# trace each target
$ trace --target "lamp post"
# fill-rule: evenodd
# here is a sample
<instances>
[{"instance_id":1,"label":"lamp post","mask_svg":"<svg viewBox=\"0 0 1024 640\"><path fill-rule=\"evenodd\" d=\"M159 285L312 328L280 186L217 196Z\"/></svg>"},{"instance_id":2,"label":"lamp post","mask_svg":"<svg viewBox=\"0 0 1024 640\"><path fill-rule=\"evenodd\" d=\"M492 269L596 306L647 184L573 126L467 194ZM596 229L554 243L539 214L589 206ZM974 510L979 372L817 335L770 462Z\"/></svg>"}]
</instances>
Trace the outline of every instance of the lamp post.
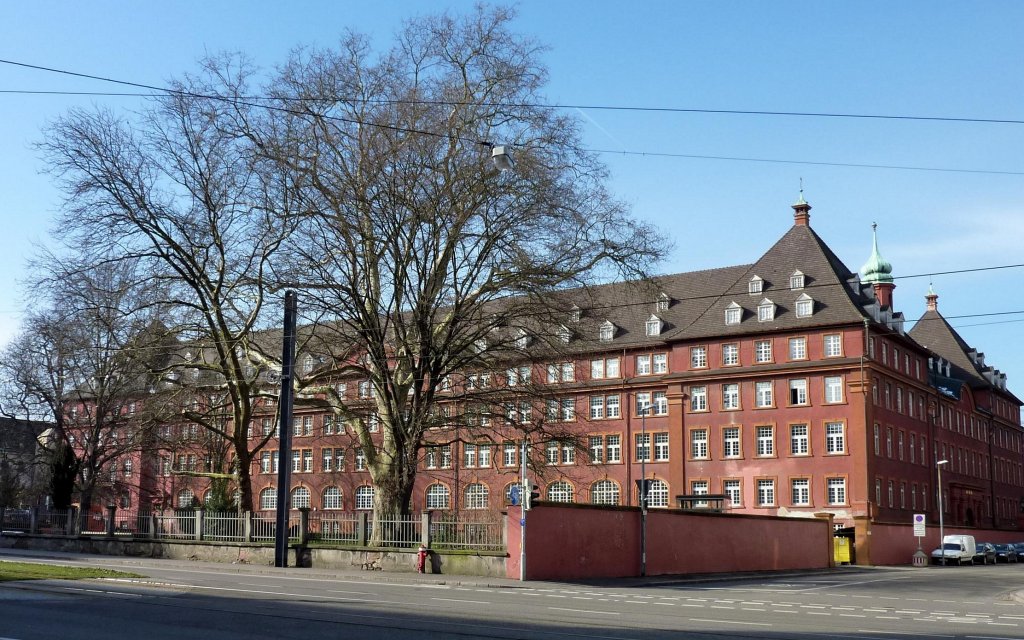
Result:
<instances>
[{"instance_id":1,"label":"lamp post","mask_svg":"<svg viewBox=\"0 0 1024 640\"><path fill-rule=\"evenodd\" d=\"M649 401L640 407L639 412L641 419L641 441L642 445L640 458L641 466L640 496L641 508L641 538L640 543L641 561L640 576L645 578L646 572L646 526L648 502L647 489L648 485L645 470L645 463L646 459L650 454L650 444L647 440L646 428L645 427L646 417L650 408Z\"/></svg>"},{"instance_id":2,"label":"lamp post","mask_svg":"<svg viewBox=\"0 0 1024 640\"><path fill-rule=\"evenodd\" d=\"M944 545L944 518L943 516L944 506L942 490L942 467L950 462L946 459L935 462L938 475L938 500L940 536L940 543L939 547L942 553L941 555L943 565L946 565L946 559Z\"/></svg>"}]
</instances>

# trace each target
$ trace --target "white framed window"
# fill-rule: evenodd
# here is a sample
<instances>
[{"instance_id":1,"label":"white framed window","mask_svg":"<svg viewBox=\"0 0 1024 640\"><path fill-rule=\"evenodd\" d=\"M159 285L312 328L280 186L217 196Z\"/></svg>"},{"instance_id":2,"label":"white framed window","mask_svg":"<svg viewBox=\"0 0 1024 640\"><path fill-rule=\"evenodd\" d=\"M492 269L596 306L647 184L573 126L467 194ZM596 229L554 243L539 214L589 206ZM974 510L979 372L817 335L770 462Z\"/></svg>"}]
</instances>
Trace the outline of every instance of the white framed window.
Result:
<instances>
[{"instance_id":1,"label":"white framed window","mask_svg":"<svg viewBox=\"0 0 1024 640\"><path fill-rule=\"evenodd\" d=\"M709 451L708 448L708 431L705 429L694 429L690 431L691 449L691 457L695 459L707 459Z\"/></svg>"},{"instance_id":2,"label":"white framed window","mask_svg":"<svg viewBox=\"0 0 1024 640\"><path fill-rule=\"evenodd\" d=\"M343 493L338 487L332 486L323 490L321 506L325 510L339 510L343 509Z\"/></svg>"},{"instance_id":3,"label":"white framed window","mask_svg":"<svg viewBox=\"0 0 1024 640\"><path fill-rule=\"evenodd\" d=\"M610 419L615 418L619 418L621 414L620 405L620 396L617 394L607 395L605 401L606 416Z\"/></svg>"},{"instance_id":4,"label":"white framed window","mask_svg":"<svg viewBox=\"0 0 1024 640\"><path fill-rule=\"evenodd\" d=\"M469 468L477 466L477 446L474 444L463 444L463 451L464 457L463 462L463 466Z\"/></svg>"},{"instance_id":5,"label":"white framed window","mask_svg":"<svg viewBox=\"0 0 1024 640\"><path fill-rule=\"evenodd\" d=\"M807 360L806 337L795 337L789 339L789 360Z\"/></svg>"},{"instance_id":6,"label":"white framed window","mask_svg":"<svg viewBox=\"0 0 1024 640\"><path fill-rule=\"evenodd\" d=\"M667 508L669 503L669 488L667 483L662 480L655 479L650 481L648 485L648 493L647 498L649 507L662 508Z\"/></svg>"},{"instance_id":7,"label":"white framed window","mask_svg":"<svg viewBox=\"0 0 1024 640\"><path fill-rule=\"evenodd\" d=\"M260 510L275 510L277 505L277 493L276 488L266 488L260 492Z\"/></svg>"},{"instance_id":8,"label":"white framed window","mask_svg":"<svg viewBox=\"0 0 1024 640\"><path fill-rule=\"evenodd\" d=\"M839 357L843 355L842 342L842 338L841 334L828 334L823 337L824 343L824 357Z\"/></svg>"},{"instance_id":9,"label":"white framed window","mask_svg":"<svg viewBox=\"0 0 1024 640\"><path fill-rule=\"evenodd\" d=\"M559 341L564 344L567 344L571 341L572 333L571 329L562 324L558 329L557 333Z\"/></svg>"},{"instance_id":10,"label":"white framed window","mask_svg":"<svg viewBox=\"0 0 1024 640\"><path fill-rule=\"evenodd\" d=\"M800 379L790 379L789 384L790 396L789 400L790 404L796 406L805 405L808 403L807 386L807 380L802 378Z\"/></svg>"},{"instance_id":11,"label":"white framed window","mask_svg":"<svg viewBox=\"0 0 1024 640\"><path fill-rule=\"evenodd\" d=\"M670 449L669 444L669 434L665 432L654 433L654 457L655 461L660 462L668 461Z\"/></svg>"},{"instance_id":12,"label":"white framed window","mask_svg":"<svg viewBox=\"0 0 1024 640\"><path fill-rule=\"evenodd\" d=\"M589 459L592 464L602 464L604 461L604 437L600 435L593 435L588 437L588 445Z\"/></svg>"},{"instance_id":13,"label":"white framed window","mask_svg":"<svg viewBox=\"0 0 1024 640\"><path fill-rule=\"evenodd\" d=\"M374 488L371 486L364 485L356 488L355 491L355 504L357 510L373 510L374 492Z\"/></svg>"},{"instance_id":14,"label":"white framed window","mask_svg":"<svg viewBox=\"0 0 1024 640\"><path fill-rule=\"evenodd\" d=\"M776 505L775 496L775 481L771 479L757 479L757 486L758 506L764 507Z\"/></svg>"},{"instance_id":15,"label":"white framed window","mask_svg":"<svg viewBox=\"0 0 1024 640\"><path fill-rule=\"evenodd\" d=\"M742 317L742 309L739 304L733 301L726 308L724 321L726 325L737 325L741 323Z\"/></svg>"},{"instance_id":16,"label":"white framed window","mask_svg":"<svg viewBox=\"0 0 1024 640\"><path fill-rule=\"evenodd\" d=\"M771 426L758 426L756 429L757 455L761 457L769 457L774 456L774 428Z\"/></svg>"},{"instance_id":17,"label":"white framed window","mask_svg":"<svg viewBox=\"0 0 1024 640\"><path fill-rule=\"evenodd\" d=\"M740 408L739 387L739 383L728 383L722 385L722 405L724 410L734 410Z\"/></svg>"},{"instance_id":18,"label":"white framed window","mask_svg":"<svg viewBox=\"0 0 1024 640\"><path fill-rule=\"evenodd\" d=\"M580 321L582 312L581 308L577 305L573 304L570 310L569 318L571 323L576 323Z\"/></svg>"},{"instance_id":19,"label":"white framed window","mask_svg":"<svg viewBox=\"0 0 1024 640\"><path fill-rule=\"evenodd\" d=\"M449 509L450 490L446 485L439 483L434 483L427 488L426 493L426 508L436 510Z\"/></svg>"},{"instance_id":20,"label":"white framed window","mask_svg":"<svg viewBox=\"0 0 1024 640\"><path fill-rule=\"evenodd\" d=\"M621 436L617 434L607 435L605 439L606 443L606 451L605 449L606 461L609 463L618 463L622 461L621 452Z\"/></svg>"},{"instance_id":21,"label":"white framed window","mask_svg":"<svg viewBox=\"0 0 1024 640\"><path fill-rule=\"evenodd\" d=\"M708 495L709 491L709 483L705 480L693 480L691 483L691 489L690 493L693 495ZM710 504L705 500L698 500L693 503L693 507L705 508Z\"/></svg>"},{"instance_id":22,"label":"white framed window","mask_svg":"<svg viewBox=\"0 0 1024 640\"><path fill-rule=\"evenodd\" d=\"M641 376L646 375L650 375L652 371L651 368L651 356L647 354L645 355L637 355L635 360L636 364L636 375Z\"/></svg>"},{"instance_id":23,"label":"white framed window","mask_svg":"<svg viewBox=\"0 0 1024 640\"><path fill-rule=\"evenodd\" d=\"M845 453L845 424L842 422L828 422L825 424L826 446L826 452L830 454L838 454Z\"/></svg>"},{"instance_id":24,"label":"white framed window","mask_svg":"<svg viewBox=\"0 0 1024 640\"><path fill-rule=\"evenodd\" d=\"M789 281L791 290L799 290L804 288L805 284L805 276L801 271L797 270L790 277Z\"/></svg>"},{"instance_id":25,"label":"white framed window","mask_svg":"<svg viewBox=\"0 0 1024 640\"><path fill-rule=\"evenodd\" d=\"M604 396L599 395L597 396L590 396L589 403L590 408L589 415L591 420L603 419L605 416L605 400Z\"/></svg>"},{"instance_id":26,"label":"white framed window","mask_svg":"<svg viewBox=\"0 0 1024 640\"><path fill-rule=\"evenodd\" d=\"M610 321L606 321L600 325L599 332L599 340L602 342L610 342L614 339L616 326Z\"/></svg>"},{"instance_id":27,"label":"white framed window","mask_svg":"<svg viewBox=\"0 0 1024 640\"><path fill-rule=\"evenodd\" d=\"M755 362L760 363L769 363L773 361L772 344L772 340L758 340L754 342L755 350Z\"/></svg>"},{"instance_id":28,"label":"white framed window","mask_svg":"<svg viewBox=\"0 0 1024 640\"><path fill-rule=\"evenodd\" d=\"M742 506L741 480L736 479L723 480L723 492L727 497L729 501L729 507L738 507Z\"/></svg>"},{"instance_id":29,"label":"white framed window","mask_svg":"<svg viewBox=\"0 0 1024 640\"><path fill-rule=\"evenodd\" d=\"M662 374L667 373L668 369L667 364L667 353L659 353L657 354L653 354L652 359L652 363L653 365L652 370L654 374Z\"/></svg>"},{"instance_id":30,"label":"white framed window","mask_svg":"<svg viewBox=\"0 0 1024 640\"><path fill-rule=\"evenodd\" d=\"M305 487L297 487L292 491L291 498L291 508L295 509L310 508L311 504L311 495L309 489Z\"/></svg>"},{"instance_id":31,"label":"white framed window","mask_svg":"<svg viewBox=\"0 0 1024 640\"><path fill-rule=\"evenodd\" d=\"M738 345L734 343L731 343L722 345L722 358L723 366L734 366L739 364L739 352Z\"/></svg>"},{"instance_id":32,"label":"white framed window","mask_svg":"<svg viewBox=\"0 0 1024 640\"><path fill-rule=\"evenodd\" d=\"M505 442L502 446L502 463L504 467L517 467L517 444L510 442Z\"/></svg>"},{"instance_id":33,"label":"white framed window","mask_svg":"<svg viewBox=\"0 0 1024 640\"><path fill-rule=\"evenodd\" d=\"M671 299L666 293L662 292L659 296L656 305L656 311L667 311L669 308L671 303Z\"/></svg>"},{"instance_id":34,"label":"white framed window","mask_svg":"<svg viewBox=\"0 0 1024 640\"><path fill-rule=\"evenodd\" d=\"M774 320L776 306L770 299L764 298L758 305L758 322L768 322Z\"/></svg>"},{"instance_id":35,"label":"white framed window","mask_svg":"<svg viewBox=\"0 0 1024 640\"><path fill-rule=\"evenodd\" d=\"M795 478L791 480L791 498L793 506L810 506L810 481L806 478Z\"/></svg>"},{"instance_id":36,"label":"white framed window","mask_svg":"<svg viewBox=\"0 0 1024 640\"><path fill-rule=\"evenodd\" d=\"M707 386L692 386L690 389L690 410L696 412L708 411L707 396Z\"/></svg>"},{"instance_id":37,"label":"white framed window","mask_svg":"<svg viewBox=\"0 0 1024 640\"><path fill-rule=\"evenodd\" d=\"M192 508L195 500L195 494L189 489L184 489L179 491L176 498L176 504L177 508L182 509ZM275 506L276 504L276 491L274 494Z\"/></svg>"},{"instance_id":38,"label":"white framed window","mask_svg":"<svg viewBox=\"0 0 1024 640\"><path fill-rule=\"evenodd\" d=\"M846 505L846 482L845 478L827 478L827 500L830 505ZM905 487L901 486L901 500Z\"/></svg>"},{"instance_id":39,"label":"white framed window","mask_svg":"<svg viewBox=\"0 0 1024 640\"><path fill-rule=\"evenodd\" d=\"M465 490L465 497L464 504L466 509L475 510L488 508L489 498L489 489L487 485L482 483L472 483L467 486Z\"/></svg>"},{"instance_id":40,"label":"white framed window","mask_svg":"<svg viewBox=\"0 0 1024 640\"><path fill-rule=\"evenodd\" d=\"M371 397L371 384L369 380L363 380L358 383L358 397L362 399L369 398Z\"/></svg>"},{"instance_id":41,"label":"white framed window","mask_svg":"<svg viewBox=\"0 0 1024 640\"><path fill-rule=\"evenodd\" d=\"M773 384L771 381L759 381L755 383L755 396L756 406L760 408L774 407Z\"/></svg>"},{"instance_id":42,"label":"white framed window","mask_svg":"<svg viewBox=\"0 0 1024 640\"><path fill-rule=\"evenodd\" d=\"M565 362L560 365L560 372L561 382L573 382L575 379L575 367L573 362Z\"/></svg>"},{"instance_id":43,"label":"white framed window","mask_svg":"<svg viewBox=\"0 0 1024 640\"><path fill-rule=\"evenodd\" d=\"M723 457L728 458L740 458L741 453L740 427L733 426L723 428Z\"/></svg>"},{"instance_id":44,"label":"white framed window","mask_svg":"<svg viewBox=\"0 0 1024 640\"><path fill-rule=\"evenodd\" d=\"M809 455L809 428L807 424L794 424L790 426L791 455Z\"/></svg>"},{"instance_id":45,"label":"white framed window","mask_svg":"<svg viewBox=\"0 0 1024 640\"><path fill-rule=\"evenodd\" d=\"M825 399L826 403L842 403L844 400L842 378L841 376L824 377L825 393Z\"/></svg>"},{"instance_id":46,"label":"white framed window","mask_svg":"<svg viewBox=\"0 0 1024 640\"><path fill-rule=\"evenodd\" d=\"M814 305L814 301L808 294L804 293L796 299L796 316L800 318L809 317L813 315Z\"/></svg>"},{"instance_id":47,"label":"white framed window","mask_svg":"<svg viewBox=\"0 0 1024 640\"><path fill-rule=\"evenodd\" d=\"M653 395L652 411L653 415L668 415L667 393L663 391L655 391Z\"/></svg>"},{"instance_id":48,"label":"white framed window","mask_svg":"<svg viewBox=\"0 0 1024 640\"><path fill-rule=\"evenodd\" d=\"M366 458L364 450L360 447L357 447L355 454L355 471L366 471ZM449 461L449 467L450 465L450 449L446 447L443 449L448 451Z\"/></svg>"},{"instance_id":49,"label":"white framed window","mask_svg":"<svg viewBox=\"0 0 1024 640\"><path fill-rule=\"evenodd\" d=\"M590 490L591 503L598 505L619 505L620 501L620 489L618 484L611 480L601 480L592 484Z\"/></svg>"},{"instance_id":50,"label":"white framed window","mask_svg":"<svg viewBox=\"0 0 1024 640\"><path fill-rule=\"evenodd\" d=\"M575 421L575 398L570 397L561 399L561 421Z\"/></svg>"},{"instance_id":51,"label":"white framed window","mask_svg":"<svg viewBox=\"0 0 1024 640\"><path fill-rule=\"evenodd\" d=\"M638 462L642 461L647 462L651 461L651 449L650 445L651 441L651 433L637 433L635 436L635 445L634 447L635 461Z\"/></svg>"},{"instance_id":52,"label":"white framed window","mask_svg":"<svg viewBox=\"0 0 1024 640\"><path fill-rule=\"evenodd\" d=\"M547 490L547 499L552 502L558 502L569 503L574 502L573 487L570 483L563 481L558 481L548 485Z\"/></svg>"},{"instance_id":53,"label":"white framed window","mask_svg":"<svg viewBox=\"0 0 1024 640\"><path fill-rule=\"evenodd\" d=\"M662 333L663 324L662 320L655 315L651 315L645 323L645 332L648 337L658 336Z\"/></svg>"},{"instance_id":54,"label":"white framed window","mask_svg":"<svg viewBox=\"0 0 1024 640\"><path fill-rule=\"evenodd\" d=\"M707 346L696 346L690 348L690 352L691 368L705 368L708 366L707 353Z\"/></svg>"},{"instance_id":55,"label":"white framed window","mask_svg":"<svg viewBox=\"0 0 1024 640\"><path fill-rule=\"evenodd\" d=\"M748 283L748 293L751 295L756 295L762 293L763 289L763 279L755 274Z\"/></svg>"}]
</instances>

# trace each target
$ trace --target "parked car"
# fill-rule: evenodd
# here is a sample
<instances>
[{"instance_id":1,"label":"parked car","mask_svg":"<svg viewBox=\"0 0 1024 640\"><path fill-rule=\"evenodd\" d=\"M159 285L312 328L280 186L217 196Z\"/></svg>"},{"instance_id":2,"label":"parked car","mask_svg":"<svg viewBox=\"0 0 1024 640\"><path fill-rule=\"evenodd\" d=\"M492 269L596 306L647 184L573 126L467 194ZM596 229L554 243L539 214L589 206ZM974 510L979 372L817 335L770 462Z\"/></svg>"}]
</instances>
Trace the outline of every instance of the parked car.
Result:
<instances>
[{"instance_id":1,"label":"parked car","mask_svg":"<svg viewBox=\"0 0 1024 640\"><path fill-rule=\"evenodd\" d=\"M976 542L976 550L973 559L973 564L993 564L997 563L995 546L991 543L985 542Z\"/></svg>"},{"instance_id":2,"label":"parked car","mask_svg":"<svg viewBox=\"0 0 1024 640\"><path fill-rule=\"evenodd\" d=\"M1018 562L1018 552L1014 545L1008 544L995 544L996 558L997 562L1015 563Z\"/></svg>"},{"instance_id":3,"label":"parked car","mask_svg":"<svg viewBox=\"0 0 1024 640\"><path fill-rule=\"evenodd\" d=\"M1014 547L1018 555L1018 559L1024 557L1024 542L1015 543L1010 546Z\"/></svg>"},{"instance_id":4,"label":"parked car","mask_svg":"<svg viewBox=\"0 0 1024 640\"><path fill-rule=\"evenodd\" d=\"M975 540L973 536L967 535L948 535L944 537L942 547L931 552L932 562L938 564L959 564L972 563L976 552Z\"/></svg>"}]
</instances>

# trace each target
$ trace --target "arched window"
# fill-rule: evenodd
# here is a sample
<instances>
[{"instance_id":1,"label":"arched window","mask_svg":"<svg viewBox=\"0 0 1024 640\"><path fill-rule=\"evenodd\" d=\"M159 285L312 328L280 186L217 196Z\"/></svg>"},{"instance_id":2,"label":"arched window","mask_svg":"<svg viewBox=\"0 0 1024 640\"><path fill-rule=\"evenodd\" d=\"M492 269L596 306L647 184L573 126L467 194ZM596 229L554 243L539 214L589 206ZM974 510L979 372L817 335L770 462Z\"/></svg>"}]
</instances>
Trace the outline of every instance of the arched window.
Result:
<instances>
[{"instance_id":1,"label":"arched window","mask_svg":"<svg viewBox=\"0 0 1024 640\"><path fill-rule=\"evenodd\" d=\"M547 499L552 502L573 502L573 488L570 483L563 481L560 481L549 484L547 490Z\"/></svg>"},{"instance_id":2,"label":"arched window","mask_svg":"<svg viewBox=\"0 0 1024 640\"><path fill-rule=\"evenodd\" d=\"M669 488L667 483L662 480L652 480L649 486L648 503L649 507L668 507L669 503Z\"/></svg>"},{"instance_id":3,"label":"arched window","mask_svg":"<svg viewBox=\"0 0 1024 640\"><path fill-rule=\"evenodd\" d=\"M277 494L275 488L266 488L260 492L260 510L275 510L277 506Z\"/></svg>"},{"instance_id":4,"label":"arched window","mask_svg":"<svg viewBox=\"0 0 1024 640\"><path fill-rule=\"evenodd\" d=\"M449 509L450 490L447 486L436 482L428 487L426 493L426 509Z\"/></svg>"},{"instance_id":5,"label":"arched window","mask_svg":"<svg viewBox=\"0 0 1024 640\"><path fill-rule=\"evenodd\" d=\"M322 508L326 510L337 510L343 508L343 495L340 489L332 486L325 489L322 495Z\"/></svg>"},{"instance_id":6,"label":"arched window","mask_svg":"<svg viewBox=\"0 0 1024 640\"><path fill-rule=\"evenodd\" d=\"M190 508L193 506L194 494L190 489L184 489L178 492L176 502L177 508Z\"/></svg>"},{"instance_id":7,"label":"arched window","mask_svg":"<svg viewBox=\"0 0 1024 640\"><path fill-rule=\"evenodd\" d=\"M291 507L295 509L306 508L310 508L311 504L311 495L309 489L305 487L297 487L292 491L291 498Z\"/></svg>"},{"instance_id":8,"label":"arched window","mask_svg":"<svg viewBox=\"0 0 1024 640\"><path fill-rule=\"evenodd\" d=\"M356 509L361 510L368 510L373 509L374 493L374 487L365 485L356 488L355 493Z\"/></svg>"},{"instance_id":9,"label":"arched window","mask_svg":"<svg viewBox=\"0 0 1024 640\"><path fill-rule=\"evenodd\" d=\"M590 491L592 504L603 505L619 505L620 501L620 489L617 483L611 480L600 480L592 484Z\"/></svg>"},{"instance_id":10,"label":"arched window","mask_svg":"<svg viewBox=\"0 0 1024 640\"><path fill-rule=\"evenodd\" d=\"M487 509L489 500L489 487L485 484L479 483L475 483L467 486L465 490L465 509Z\"/></svg>"}]
</instances>

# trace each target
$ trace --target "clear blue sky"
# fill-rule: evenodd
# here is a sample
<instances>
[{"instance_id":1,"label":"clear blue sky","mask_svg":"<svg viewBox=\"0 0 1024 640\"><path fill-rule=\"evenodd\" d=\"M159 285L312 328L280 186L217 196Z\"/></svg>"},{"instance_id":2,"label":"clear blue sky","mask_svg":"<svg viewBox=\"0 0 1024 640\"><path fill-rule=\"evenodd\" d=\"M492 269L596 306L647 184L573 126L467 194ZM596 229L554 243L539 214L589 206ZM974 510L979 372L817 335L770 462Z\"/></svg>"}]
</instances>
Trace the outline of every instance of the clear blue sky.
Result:
<instances>
[{"instance_id":1,"label":"clear blue sky","mask_svg":"<svg viewBox=\"0 0 1024 640\"><path fill-rule=\"evenodd\" d=\"M527 0L518 4L517 30L549 45L550 100L562 104L894 115L1024 120L1024 2L635 2L584 0ZM615 194L632 206L635 215L658 225L676 244L660 270L674 272L752 262L792 224L791 208L803 177L806 199L814 206L811 224L849 267L858 269L870 254L871 222L878 221L880 250L894 266L896 307L913 320L921 315L930 278L905 276L1024 263L1024 175L900 170L751 161L606 155ZM195 66L195 60L210 51L244 51L265 68L282 61L293 46L332 44L345 27L363 31L384 47L403 18L436 10L468 11L470 2L115 2L97 1L8 3L0 27L0 58L156 85ZM621 112L582 110L586 140L592 148L787 161L924 167L1023 173L1024 125L776 116ZM45 123L72 105L104 104L129 110L140 106L139 99L0 94L0 274L0 343L13 335L26 293L19 284L34 243L46 239L59 199L31 146ZM1024 268L932 277L941 309L971 345L986 353L988 362L1008 373L1011 390L1024 397ZM0 65L0 90L117 91L115 86Z\"/></svg>"}]
</instances>

